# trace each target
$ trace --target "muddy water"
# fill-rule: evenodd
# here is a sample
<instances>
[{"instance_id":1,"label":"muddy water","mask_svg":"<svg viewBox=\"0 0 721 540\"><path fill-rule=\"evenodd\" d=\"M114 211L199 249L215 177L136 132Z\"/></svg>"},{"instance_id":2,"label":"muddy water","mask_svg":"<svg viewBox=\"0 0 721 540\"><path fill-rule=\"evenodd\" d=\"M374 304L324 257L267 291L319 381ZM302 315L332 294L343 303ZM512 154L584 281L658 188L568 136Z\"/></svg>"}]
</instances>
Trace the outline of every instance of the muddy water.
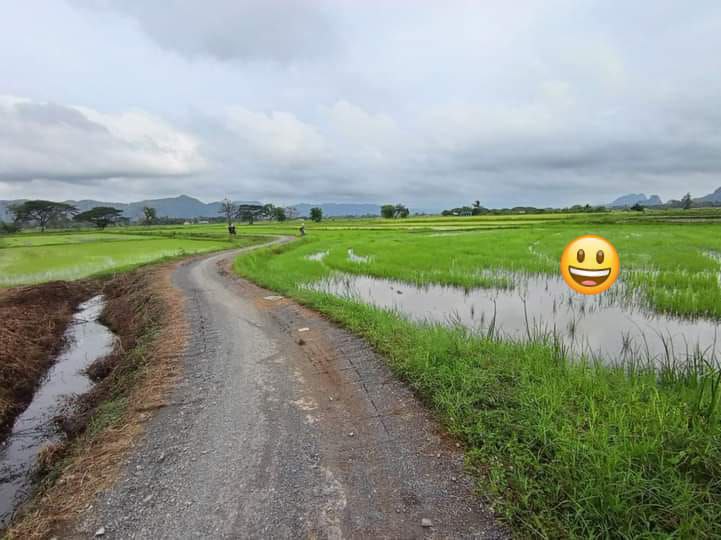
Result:
<instances>
[{"instance_id":1,"label":"muddy water","mask_svg":"<svg viewBox=\"0 0 721 540\"><path fill-rule=\"evenodd\" d=\"M310 285L315 290L349 298L383 308L395 310L412 320L459 324L482 333L506 339L523 341L544 337L557 340L572 357L584 356L610 364L632 361L651 362L658 366L683 363L700 350L707 359L716 360L721 352L721 329L718 322L704 319L689 320L656 314L641 308L637 302L622 301L618 295L585 296L572 292L561 279L532 276L514 279L516 286L512 289L475 289L468 291L458 288L433 285L418 287L405 283L357 275L344 274Z\"/></svg>"},{"instance_id":2,"label":"muddy water","mask_svg":"<svg viewBox=\"0 0 721 540\"><path fill-rule=\"evenodd\" d=\"M67 407L69 398L86 393L92 386L91 380L82 371L97 359L111 352L115 336L97 320L104 307L103 297L97 296L81 305L66 333L67 347L49 371L29 406L15 421L12 431L0 449L0 528L6 524L19 504L26 498L31 487L30 476L40 450L48 444L60 440L61 436L55 427L53 419Z\"/></svg>"}]
</instances>

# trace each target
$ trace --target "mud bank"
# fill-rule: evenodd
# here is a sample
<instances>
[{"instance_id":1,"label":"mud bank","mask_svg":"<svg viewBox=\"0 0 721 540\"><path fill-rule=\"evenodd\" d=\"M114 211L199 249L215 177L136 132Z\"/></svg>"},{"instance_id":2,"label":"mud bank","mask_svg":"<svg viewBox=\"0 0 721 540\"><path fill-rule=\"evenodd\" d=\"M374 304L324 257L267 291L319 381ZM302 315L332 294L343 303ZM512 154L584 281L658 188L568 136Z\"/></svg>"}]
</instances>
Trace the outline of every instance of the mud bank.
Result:
<instances>
[{"instance_id":1,"label":"mud bank","mask_svg":"<svg viewBox=\"0 0 721 540\"><path fill-rule=\"evenodd\" d=\"M165 398L177 372L177 361L186 333L181 298L174 294L169 277L170 270L177 262L158 267L146 268L119 275L104 283L101 289L107 304L99 320L116 335L115 345L111 353L91 366L89 373L98 383L78 401L72 415L63 420L62 425L68 436L68 442L55 456L55 461L47 466L47 473L35 488L35 494L6 532L8 538L33 538L62 537L66 526L86 510L97 493L113 483L125 453L136 441L152 410L165 406Z\"/></svg>"},{"instance_id":2,"label":"mud bank","mask_svg":"<svg viewBox=\"0 0 721 540\"><path fill-rule=\"evenodd\" d=\"M0 442L6 436L15 419L30 403L36 389L64 346L63 336L71 321L78 305L98 292L100 285L95 281L80 281L71 283L57 282L34 286L0 290L0 386Z\"/></svg>"},{"instance_id":3,"label":"mud bank","mask_svg":"<svg viewBox=\"0 0 721 540\"><path fill-rule=\"evenodd\" d=\"M103 296L96 296L81 305L64 337L67 345L48 372L29 406L18 416L6 441L0 445L0 528L11 520L14 510L22 504L31 491L34 473L48 454L61 447L64 440L55 419L72 410L73 398L82 395L92 387L92 381L84 372L92 362L107 355L112 349L114 336L97 320L104 307Z\"/></svg>"}]
</instances>

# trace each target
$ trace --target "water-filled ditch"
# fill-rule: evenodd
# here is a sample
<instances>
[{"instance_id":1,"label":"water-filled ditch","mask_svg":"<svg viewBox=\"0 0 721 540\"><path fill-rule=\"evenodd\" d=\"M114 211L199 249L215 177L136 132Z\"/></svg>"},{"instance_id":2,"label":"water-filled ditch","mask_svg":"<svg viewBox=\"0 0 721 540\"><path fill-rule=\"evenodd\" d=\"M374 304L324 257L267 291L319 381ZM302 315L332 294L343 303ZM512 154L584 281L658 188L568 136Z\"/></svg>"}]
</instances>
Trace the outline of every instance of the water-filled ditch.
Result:
<instances>
[{"instance_id":1,"label":"water-filled ditch","mask_svg":"<svg viewBox=\"0 0 721 540\"><path fill-rule=\"evenodd\" d=\"M97 296L80 305L65 335L67 346L50 369L26 410L17 417L10 433L0 448L0 527L6 525L15 510L27 497L32 486L32 473L39 453L48 444L59 441L62 437L53 420L65 411L71 399L90 390L93 384L83 371L97 359L107 355L112 351L114 336L98 319L104 307L103 296Z\"/></svg>"}]
</instances>

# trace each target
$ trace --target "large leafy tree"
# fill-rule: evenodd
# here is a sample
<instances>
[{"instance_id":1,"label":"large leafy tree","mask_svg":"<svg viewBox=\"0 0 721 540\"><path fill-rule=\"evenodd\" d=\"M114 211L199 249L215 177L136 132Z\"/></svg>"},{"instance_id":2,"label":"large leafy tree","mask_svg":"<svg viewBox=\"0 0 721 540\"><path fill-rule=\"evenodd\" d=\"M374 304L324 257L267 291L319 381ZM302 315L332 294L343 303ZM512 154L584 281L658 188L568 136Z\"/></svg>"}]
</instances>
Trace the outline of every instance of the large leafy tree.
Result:
<instances>
[{"instance_id":1,"label":"large leafy tree","mask_svg":"<svg viewBox=\"0 0 721 540\"><path fill-rule=\"evenodd\" d=\"M122 218L123 211L112 207L95 207L87 211L77 214L73 219L78 222L86 223L92 223L98 228L103 229L112 224L119 222Z\"/></svg>"},{"instance_id":2,"label":"large leafy tree","mask_svg":"<svg viewBox=\"0 0 721 540\"><path fill-rule=\"evenodd\" d=\"M381 216L384 218L390 219L394 217L395 213L395 206L391 204L386 204L381 207Z\"/></svg>"},{"instance_id":3,"label":"large leafy tree","mask_svg":"<svg viewBox=\"0 0 721 540\"><path fill-rule=\"evenodd\" d=\"M409 211L407 207L402 204L397 204L394 208L394 217L399 218L404 218L408 217L409 213Z\"/></svg>"},{"instance_id":4,"label":"large leafy tree","mask_svg":"<svg viewBox=\"0 0 721 540\"><path fill-rule=\"evenodd\" d=\"M157 212L155 208L147 206L143 208L144 222L146 225L150 225L156 221L157 217Z\"/></svg>"},{"instance_id":5,"label":"large leafy tree","mask_svg":"<svg viewBox=\"0 0 721 540\"><path fill-rule=\"evenodd\" d=\"M71 215L77 212L76 208L70 204L43 200L32 200L13 205L8 209L14 217L15 224L23 224L36 223L43 232L51 222L66 219Z\"/></svg>"},{"instance_id":6,"label":"large leafy tree","mask_svg":"<svg viewBox=\"0 0 721 540\"><path fill-rule=\"evenodd\" d=\"M285 208L281 207L275 207L273 211L273 216L277 221L282 222L286 220L287 218L286 212Z\"/></svg>"},{"instance_id":7,"label":"large leafy tree","mask_svg":"<svg viewBox=\"0 0 721 540\"><path fill-rule=\"evenodd\" d=\"M242 204L237 207L236 217L242 221L247 221L251 226L257 217L264 214L265 208L261 205Z\"/></svg>"},{"instance_id":8,"label":"large leafy tree","mask_svg":"<svg viewBox=\"0 0 721 540\"><path fill-rule=\"evenodd\" d=\"M275 210L276 207L272 204L270 203L266 203L268 204L263 205L263 210L262 215L271 221L276 217Z\"/></svg>"},{"instance_id":9,"label":"large leafy tree","mask_svg":"<svg viewBox=\"0 0 721 540\"><path fill-rule=\"evenodd\" d=\"M322 208L318 207L314 207L310 209L310 219L315 222L321 222L322 220L323 215Z\"/></svg>"}]
</instances>

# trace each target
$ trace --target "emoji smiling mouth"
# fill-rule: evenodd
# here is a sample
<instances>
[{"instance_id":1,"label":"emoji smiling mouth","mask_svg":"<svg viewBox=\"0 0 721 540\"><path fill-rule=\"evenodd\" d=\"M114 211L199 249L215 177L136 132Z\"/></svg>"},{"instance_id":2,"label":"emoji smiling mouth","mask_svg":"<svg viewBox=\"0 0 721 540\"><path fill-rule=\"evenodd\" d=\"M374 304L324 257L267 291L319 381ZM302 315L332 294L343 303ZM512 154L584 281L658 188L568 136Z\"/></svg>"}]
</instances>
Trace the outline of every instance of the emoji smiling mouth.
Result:
<instances>
[{"instance_id":1,"label":"emoji smiling mouth","mask_svg":"<svg viewBox=\"0 0 721 540\"><path fill-rule=\"evenodd\" d=\"M591 287L599 285L606 281L611 272L610 268L595 270L590 270L574 267L569 265L569 272L574 281L584 286Z\"/></svg>"}]
</instances>

